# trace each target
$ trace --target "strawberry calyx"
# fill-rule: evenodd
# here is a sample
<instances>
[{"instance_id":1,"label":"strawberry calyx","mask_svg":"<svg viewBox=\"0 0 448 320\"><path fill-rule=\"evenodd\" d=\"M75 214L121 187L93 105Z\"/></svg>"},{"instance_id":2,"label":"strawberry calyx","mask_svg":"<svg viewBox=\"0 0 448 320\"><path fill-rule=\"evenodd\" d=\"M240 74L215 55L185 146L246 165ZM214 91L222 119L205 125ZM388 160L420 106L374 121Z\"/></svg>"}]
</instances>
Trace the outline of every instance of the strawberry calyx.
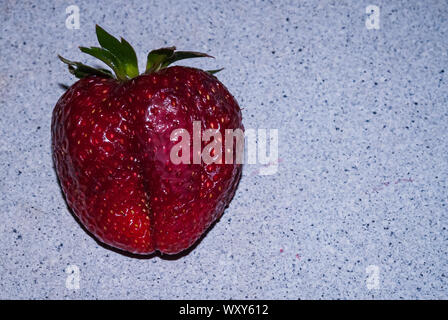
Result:
<instances>
[{"instance_id":1,"label":"strawberry calyx","mask_svg":"<svg viewBox=\"0 0 448 320\"><path fill-rule=\"evenodd\" d=\"M151 51L148 55L146 69L145 73L155 72L166 67L172 63L180 60L192 58L207 57L214 58L209 55L204 53L183 51L176 51L176 47L169 47L167 48L163 48Z\"/></svg>"},{"instance_id":2,"label":"strawberry calyx","mask_svg":"<svg viewBox=\"0 0 448 320\"><path fill-rule=\"evenodd\" d=\"M96 25L96 34L100 47L79 47L81 51L90 55L104 62L113 72L103 68L97 68L83 64L83 63L66 59L59 55L58 56L61 61L68 65L69 72L78 78L82 78L94 75L109 78L114 78L122 82L135 78L139 75L138 62L135 51L131 45L124 39L119 40L111 35L98 25ZM149 74L160 70L167 67L173 63L185 59L205 57L214 58L204 53L189 51L176 51L176 47L169 47L153 50L148 54L145 74ZM208 70L209 73L214 74L222 70L224 68L215 70Z\"/></svg>"}]
</instances>

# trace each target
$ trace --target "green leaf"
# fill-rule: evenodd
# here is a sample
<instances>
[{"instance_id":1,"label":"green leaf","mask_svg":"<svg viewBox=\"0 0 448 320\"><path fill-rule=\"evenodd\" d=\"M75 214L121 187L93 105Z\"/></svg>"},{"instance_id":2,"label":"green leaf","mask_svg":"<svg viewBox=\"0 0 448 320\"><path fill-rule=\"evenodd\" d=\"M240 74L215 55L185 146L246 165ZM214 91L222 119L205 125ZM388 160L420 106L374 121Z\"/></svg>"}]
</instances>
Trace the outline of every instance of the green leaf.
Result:
<instances>
[{"instance_id":1,"label":"green leaf","mask_svg":"<svg viewBox=\"0 0 448 320\"><path fill-rule=\"evenodd\" d=\"M79 62L73 61L66 59L59 55L58 54L58 58L64 63L67 64L70 72L78 78L82 78L93 75L110 78L113 78L113 74L109 71L104 69L97 69L83 64Z\"/></svg>"},{"instance_id":2,"label":"green leaf","mask_svg":"<svg viewBox=\"0 0 448 320\"><path fill-rule=\"evenodd\" d=\"M214 58L207 54L198 52L188 51L174 51L177 49L174 47L169 47L167 48L163 48L151 51L148 55L146 69L145 73L149 73L154 72L166 67L175 62L180 60L194 58L207 57Z\"/></svg>"},{"instance_id":3,"label":"green leaf","mask_svg":"<svg viewBox=\"0 0 448 320\"><path fill-rule=\"evenodd\" d=\"M123 38L121 38L122 51L125 59L125 64L126 72L131 78L135 77L139 75L138 64L137 56L132 46Z\"/></svg>"},{"instance_id":4,"label":"green leaf","mask_svg":"<svg viewBox=\"0 0 448 320\"><path fill-rule=\"evenodd\" d=\"M96 32L98 41L102 47L106 49L115 54L121 51L121 45L120 41L111 35L98 25L96 25Z\"/></svg>"},{"instance_id":5,"label":"green leaf","mask_svg":"<svg viewBox=\"0 0 448 320\"><path fill-rule=\"evenodd\" d=\"M213 75L225 69L223 68L219 68L221 69L209 70L205 71Z\"/></svg>"},{"instance_id":6,"label":"green leaf","mask_svg":"<svg viewBox=\"0 0 448 320\"><path fill-rule=\"evenodd\" d=\"M116 57L119 61L120 66L125 72L126 76L131 78L135 77L139 75L138 67L138 63L136 53L132 47L125 39L121 38L121 42L103 29L100 26L96 25L96 32L98 41L103 48L107 50Z\"/></svg>"},{"instance_id":7,"label":"green leaf","mask_svg":"<svg viewBox=\"0 0 448 320\"><path fill-rule=\"evenodd\" d=\"M168 47L166 48L162 48L155 50L153 50L148 54L147 59L146 69L145 73L149 73L151 72L158 71L161 67L164 61L169 58L173 55L176 49L175 47Z\"/></svg>"},{"instance_id":8,"label":"green leaf","mask_svg":"<svg viewBox=\"0 0 448 320\"><path fill-rule=\"evenodd\" d=\"M123 70L123 66L120 62L117 57L105 49L104 48L94 47L86 48L88 47L80 47L81 51L90 55L102 61L111 68L113 69L119 79L126 79L126 73L124 69Z\"/></svg>"},{"instance_id":9,"label":"green leaf","mask_svg":"<svg viewBox=\"0 0 448 320\"><path fill-rule=\"evenodd\" d=\"M125 81L133 78L139 75L137 55L131 45L123 38L119 40L110 34L98 25L96 25L96 33L100 47L80 47L81 51L90 55L102 61L113 70L115 74L105 69L88 66L78 62L68 60L59 56L60 59L69 66L69 71L78 77L85 77L91 75L116 78L120 81ZM145 74L155 72L172 64L178 61L186 59L204 57L214 58L208 54L191 51L176 51L175 47L160 48L162 49L153 50L148 54ZM221 69L207 71L211 74L215 74L223 69Z\"/></svg>"},{"instance_id":10,"label":"green leaf","mask_svg":"<svg viewBox=\"0 0 448 320\"><path fill-rule=\"evenodd\" d=\"M189 51L176 51L172 56L167 58L162 64L162 68L166 67L173 63L177 61L186 59L195 58L205 57L214 58L214 57L204 53Z\"/></svg>"},{"instance_id":11,"label":"green leaf","mask_svg":"<svg viewBox=\"0 0 448 320\"><path fill-rule=\"evenodd\" d=\"M98 70L102 72L104 72L110 74L111 77L115 77L114 76L109 70L101 68L95 68Z\"/></svg>"}]
</instances>

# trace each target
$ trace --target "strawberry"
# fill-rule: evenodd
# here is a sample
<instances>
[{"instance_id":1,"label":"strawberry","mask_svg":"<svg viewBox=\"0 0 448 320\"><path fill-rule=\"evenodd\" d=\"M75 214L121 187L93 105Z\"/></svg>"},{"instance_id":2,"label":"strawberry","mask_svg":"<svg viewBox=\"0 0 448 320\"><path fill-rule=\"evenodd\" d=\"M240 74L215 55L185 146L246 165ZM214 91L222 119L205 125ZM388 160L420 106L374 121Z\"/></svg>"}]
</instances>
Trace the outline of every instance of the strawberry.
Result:
<instances>
[{"instance_id":1,"label":"strawberry","mask_svg":"<svg viewBox=\"0 0 448 320\"><path fill-rule=\"evenodd\" d=\"M235 99L218 79L213 75L216 71L205 71L188 67L168 65L181 59L210 56L195 52L178 51L173 47L154 50L148 54L146 71L139 75L136 53L125 39L118 40L97 25L96 31L100 47L80 47L81 51L100 59L114 71L92 67L59 57L68 66L70 72L80 79L65 92L55 106L52 118L52 150L56 171L68 204L82 225L103 243L122 250L137 254L149 254L157 251L164 254L176 254L192 246L222 214L234 195L242 170L242 164L194 162L174 164L170 157L170 151L178 141L170 138L174 129L185 129L193 138L193 121L199 121L202 130L209 128L218 130L224 138L226 129L243 129L241 111Z\"/></svg>"}]
</instances>

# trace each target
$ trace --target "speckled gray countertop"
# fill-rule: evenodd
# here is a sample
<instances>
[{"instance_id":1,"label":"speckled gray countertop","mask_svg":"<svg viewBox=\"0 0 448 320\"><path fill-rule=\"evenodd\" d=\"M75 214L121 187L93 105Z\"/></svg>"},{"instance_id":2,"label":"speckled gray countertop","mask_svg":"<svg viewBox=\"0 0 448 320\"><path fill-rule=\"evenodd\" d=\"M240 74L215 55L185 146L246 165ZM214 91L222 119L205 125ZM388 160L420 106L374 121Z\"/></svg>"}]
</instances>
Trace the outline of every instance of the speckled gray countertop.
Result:
<instances>
[{"instance_id":1,"label":"speckled gray countertop","mask_svg":"<svg viewBox=\"0 0 448 320\"><path fill-rule=\"evenodd\" d=\"M2 1L0 5L0 109L0 198L1 218L0 299L49 298L53 299L94 298L194 299L225 298L276 299L341 298L369 299L400 298L448 298L447 222L448 130L448 5L446 1L236 1L77 1ZM52 109L63 91L58 85L75 81L56 57L58 53L75 60L92 61L77 50L78 45L96 45L94 26L96 22L115 35L122 35L135 47L142 63L148 50L169 45L213 54L217 60L192 61L187 64L207 68L226 67L219 77L241 104L245 128L279 129L278 172L272 175L259 175L260 165L247 165L236 196L222 218L192 252L177 259L136 259L104 248L81 229L67 208L56 179L50 152L50 122ZM80 8L80 29L66 29L67 7L74 4ZM381 11L379 29L367 29L367 5L377 5ZM79 289L67 280L73 267L79 271Z\"/></svg>"}]
</instances>

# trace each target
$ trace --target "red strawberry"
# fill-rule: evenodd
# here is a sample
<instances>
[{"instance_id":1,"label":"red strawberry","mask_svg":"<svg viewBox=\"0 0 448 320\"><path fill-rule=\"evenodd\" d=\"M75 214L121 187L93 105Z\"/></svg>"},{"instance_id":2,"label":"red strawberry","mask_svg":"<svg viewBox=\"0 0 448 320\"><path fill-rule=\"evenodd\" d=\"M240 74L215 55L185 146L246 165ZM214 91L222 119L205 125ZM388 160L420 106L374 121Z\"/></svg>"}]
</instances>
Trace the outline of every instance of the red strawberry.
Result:
<instances>
[{"instance_id":1,"label":"red strawberry","mask_svg":"<svg viewBox=\"0 0 448 320\"><path fill-rule=\"evenodd\" d=\"M81 79L69 88L59 100L54 108L52 122L52 140L53 156L57 173L68 204L84 226L101 241L114 247L134 253L147 254L157 251L169 254L178 253L192 246L214 221L218 219L232 198L241 175L241 164L174 164L170 159L170 150L178 142L169 140L173 129L185 128L192 138L193 121L199 121L202 129L215 128L225 137L225 129L243 129L241 111L236 101L224 86L211 72L181 66L167 67L172 63L181 59L208 56L202 53L175 51L175 47L156 50L149 52L146 73L139 75L135 52L124 39L117 40L98 26L96 30L101 47L79 48L84 52L100 59L113 69L115 75L104 69L97 69L61 58L68 65L71 72Z\"/></svg>"}]
</instances>

